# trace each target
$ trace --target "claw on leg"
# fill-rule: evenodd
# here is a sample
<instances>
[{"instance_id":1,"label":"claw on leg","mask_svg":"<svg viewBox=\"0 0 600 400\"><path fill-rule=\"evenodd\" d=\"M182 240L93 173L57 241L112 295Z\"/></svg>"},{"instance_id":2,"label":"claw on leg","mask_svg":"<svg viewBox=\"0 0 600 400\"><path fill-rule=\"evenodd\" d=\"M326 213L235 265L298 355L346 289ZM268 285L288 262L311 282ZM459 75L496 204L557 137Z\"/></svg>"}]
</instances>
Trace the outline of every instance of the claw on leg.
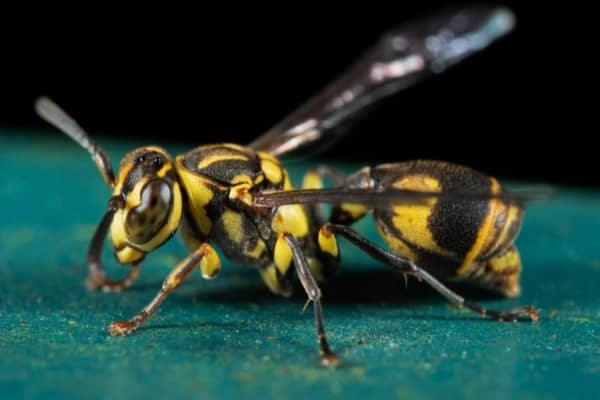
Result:
<instances>
[{"instance_id":1,"label":"claw on leg","mask_svg":"<svg viewBox=\"0 0 600 400\"><path fill-rule=\"evenodd\" d=\"M129 334L138 328L139 324L138 322L130 321L114 321L109 325L108 329L111 336L124 336Z\"/></svg>"}]
</instances>

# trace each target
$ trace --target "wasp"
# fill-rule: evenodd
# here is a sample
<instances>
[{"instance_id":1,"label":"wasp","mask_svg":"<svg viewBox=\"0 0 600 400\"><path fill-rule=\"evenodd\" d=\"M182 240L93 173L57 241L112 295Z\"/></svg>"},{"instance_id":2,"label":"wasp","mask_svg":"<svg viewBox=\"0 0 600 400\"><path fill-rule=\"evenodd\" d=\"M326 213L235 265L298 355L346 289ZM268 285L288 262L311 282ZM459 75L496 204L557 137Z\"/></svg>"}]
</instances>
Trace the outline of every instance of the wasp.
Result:
<instances>
[{"instance_id":1,"label":"wasp","mask_svg":"<svg viewBox=\"0 0 600 400\"><path fill-rule=\"evenodd\" d=\"M65 111L45 96L35 101L36 112L88 151L112 193L106 211L93 236L88 251L88 288L122 292L138 278L141 261L179 231L190 253L169 271L155 297L137 314L127 321L113 321L108 328L111 335L126 335L134 331L154 314L162 302L197 268L205 279L215 278L222 267L217 248L232 262L256 267L266 286L275 294L290 296L295 279L299 281L313 305L322 364L334 367L341 361L329 345L324 326L320 284L334 277L340 268L341 256L337 240L341 236L377 260L404 274L423 280L452 303L498 320L538 319L538 312L532 305L509 311L490 310L467 300L448 288L442 281L457 280L476 284L510 297L519 295L520 257L514 243L522 223L525 197L506 191L496 179L469 168L440 161L407 161L366 167L347 177L323 165L307 172L302 189L295 189L280 159L310 153L316 146L329 145L342 136L351 120L377 102L433 74L437 74L491 44L511 30L515 19L507 9L482 7L442 13L389 32L339 78L296 111L248 145L221 143L202 145L173 158L162 147L152 146L137 148L124 157L115 175L107 154ZM130 266L127 276L116 281L107 277L100 258L106 236L110 234L117 263ZM381 247L351 228L352 223L372 213L378 230L391 250ZM332 205L329 217L324 212L324 202ZM336 183L333 188L324 188L325 179Z\"/></svg>"}]
</instances>

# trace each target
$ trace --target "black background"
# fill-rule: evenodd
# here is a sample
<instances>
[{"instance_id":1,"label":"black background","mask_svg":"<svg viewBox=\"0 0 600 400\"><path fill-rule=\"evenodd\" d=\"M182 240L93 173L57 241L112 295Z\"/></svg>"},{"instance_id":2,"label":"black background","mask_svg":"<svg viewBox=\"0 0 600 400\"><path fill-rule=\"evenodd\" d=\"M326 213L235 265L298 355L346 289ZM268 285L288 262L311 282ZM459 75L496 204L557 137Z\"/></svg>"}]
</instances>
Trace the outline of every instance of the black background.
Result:
<instances>
[{"instance_id":1,"label":"black background","mask_svg":"<svg viewBox=\"0 0 600 400\"><path fill-rule=\"evenodd\" d=\"M51 130L34 115L31 103L40 93L53 97L102 143L104 135L133 138L141 143L156 140L177 140L190 146L221 141L246 143L278 121L334 77L387 30L409 19L431 13L447 2L423 1L413 2L345 4L332 9L301 2L247 7L228 2L192 9L163 8L126 10L103 3L59 12L37 8L13 14L3 13L0 88L0 126ZM447 72L395 96L373 112L323 157L367 164L418 158L436 158L463 163L501 177L600 186L596 171L597 147L594 142L597 131L592 119L597 103L592 85L595 40L582 16L590 12L571 4L543 5L530 2L504 1L517 14L517 30L491 48Z\"/></svg>"}]
</instances>

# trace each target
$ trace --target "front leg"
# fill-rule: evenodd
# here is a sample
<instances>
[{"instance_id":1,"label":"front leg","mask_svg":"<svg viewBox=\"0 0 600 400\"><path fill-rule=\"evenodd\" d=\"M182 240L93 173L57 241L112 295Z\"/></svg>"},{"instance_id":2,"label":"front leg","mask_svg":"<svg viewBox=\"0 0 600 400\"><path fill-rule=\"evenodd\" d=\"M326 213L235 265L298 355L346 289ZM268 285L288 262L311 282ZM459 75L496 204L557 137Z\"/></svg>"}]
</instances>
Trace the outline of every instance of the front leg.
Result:
<instances>
[{"instance_id":1,"label":"front leg","mask_svg":"<svg viewBox=\"0 0 600 400\"><path fill-rule=\"evenodd\" d=\"M128 275L119 280L112 280L107 277L101 260L101 255L104 241L115 213L125 205L121 196L113 196L109 201L107 211L98 226L93 237L88 250L88 263L89 275L87 281L87 285L88 289L93 290L100 289L106 292L120 292L130 287L139 275L139 263L143 257L143 253L140 252L135 258L131 260L131 266Z\"/></svg>"},{"instance_id":2,"label":"front leg","mask_svg":"<svg viewBox=\"0 0 600 400\"><path fill-rule=\"evenodd\" d=\"M214 249L208 243L203 243L199 248L179 263L169 274L165 279L160 290L153 299L140 313L136 315L128 321L115 321L110 324L108 329L111 335L126 335L137 329L141 324L154 314L160 305L173 290L180 286L191 273L198 263L202 271L207 271L218 270L220 266L220 260Z\"/></svg>"}]
</instances>

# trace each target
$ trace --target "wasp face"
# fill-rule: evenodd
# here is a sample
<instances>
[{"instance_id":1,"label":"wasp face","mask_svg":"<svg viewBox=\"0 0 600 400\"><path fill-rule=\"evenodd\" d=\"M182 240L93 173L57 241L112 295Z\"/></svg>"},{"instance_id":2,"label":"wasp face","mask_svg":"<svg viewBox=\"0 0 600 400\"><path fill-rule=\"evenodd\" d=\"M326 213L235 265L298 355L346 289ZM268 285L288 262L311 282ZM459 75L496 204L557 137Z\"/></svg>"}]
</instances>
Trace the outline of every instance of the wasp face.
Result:
<instances>
[{"instance_id":1,"label":"wasp face","mask_svg":"<svg viewBox=\"0 0 600 400\"><path fill-rule=\"evenodd\" d=\"M135 150L127 155L122 161L113 195L123 199L122 206L114 215L111 226L111 235L118 261L122 263L132 263L140 261L146 253L151 251L161 245L174 234L178 227L182 213L182 199L173 164L165 150L157 147L144 147Z\"/></svg>"}]
</instances>

